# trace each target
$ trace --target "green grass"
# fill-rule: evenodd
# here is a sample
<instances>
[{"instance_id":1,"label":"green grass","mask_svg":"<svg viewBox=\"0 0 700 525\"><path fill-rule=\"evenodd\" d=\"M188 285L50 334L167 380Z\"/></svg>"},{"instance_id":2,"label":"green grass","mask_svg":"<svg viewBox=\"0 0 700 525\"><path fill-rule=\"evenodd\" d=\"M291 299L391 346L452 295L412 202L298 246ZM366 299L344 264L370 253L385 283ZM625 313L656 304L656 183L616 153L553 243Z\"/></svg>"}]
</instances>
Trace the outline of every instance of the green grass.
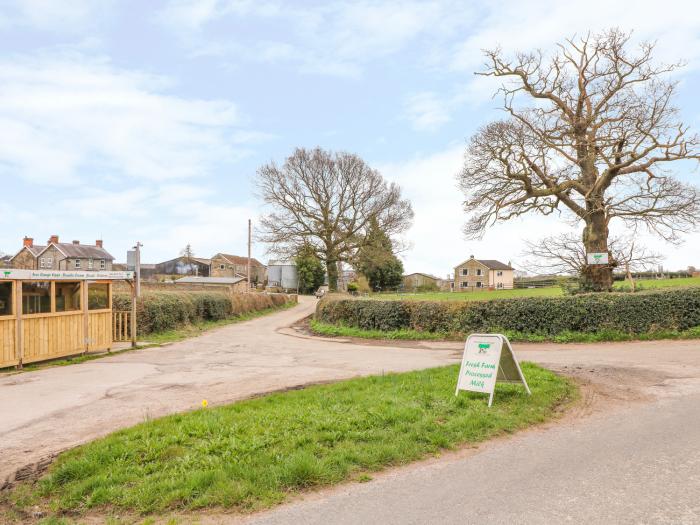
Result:
<instances>
[{"instance_id":1,"label":"green grass","mask_svg":"<svg viewBox=\"0 0 700 525\"><path fill-rule=\"evenodd\" d=\"M603 329L593 333L566 331L554 336L542 334L534 334L504 330L499 331L512 341L517 342L546 342L569 343L586 343L624 341L673 339L695 339L700 338L700 326L683 331L673 330L665 330L641 334L631 334L617 330ZM407 329L390 331L368 330L352 327L334 325L320 322L312 319L310 323L311 330L318 335L330 337L348 337L379 340L463 340L467 334L455 333L434 333Z\"/></svg>"},{"instance_id":2,"label":"green grass","mask_svg":"<svg viewBox=\"0 0 700 525\"><path fill-rule=\"evenodd\" d=\"M403 464L465 444L476 443L548 420L578 395L572 382L527 362L522 366L533 395L528 397L521 386L498 384L493 408L487 408L487 396L463 392L457 397L453 396L459 367L453 366L406 373L369 377L271 395L217 408L201 409L140 424L62 454L39 483L21 485L3 498L18 514L37 505L56 516L78 516L91 509L101 513L134 513L162 515L170 511L200 509L213 507L249 511L280 503L292 494L353 479L367 483L373 472L391 466Z\"/></svg>"},{"instance_id":3,"label":"green grass","mask_svg":"<svg viewBox=\"0 0 700 525\"><path fill-rule=\"evenodd\" d=\"M471 301L525 297L542 297L563 296L563 291L558 285L553 287L504 290L484 290L465 292L437 292L415 293L386 293L370 295L371 299L431 301ZM667 279L653 280L636 280L637 288L643 290L672 287L695 286L700 286L700 277ZM626 289L630 287L629 281L616 281L613 289Z\"/></svg>"}]
</instances>

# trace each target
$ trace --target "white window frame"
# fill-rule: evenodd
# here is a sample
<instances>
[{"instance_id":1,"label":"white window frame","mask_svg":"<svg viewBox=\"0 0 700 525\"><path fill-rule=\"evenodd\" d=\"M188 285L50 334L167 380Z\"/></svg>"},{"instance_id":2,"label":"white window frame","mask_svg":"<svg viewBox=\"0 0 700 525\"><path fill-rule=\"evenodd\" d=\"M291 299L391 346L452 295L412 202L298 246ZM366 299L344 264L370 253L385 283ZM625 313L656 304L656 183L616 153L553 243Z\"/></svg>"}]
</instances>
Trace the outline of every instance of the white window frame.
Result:
<instances>
[{"instance_id":1,"label":"white window frame","mask_svg":"<svg viewBox=\"0 0 700 525\"><path fill-rule=\"evenodd\" d=\"M91 258L89 258L88 261L88 266L87 268L88 270L92 270L94 267L94 260Z\"/></svg>"},{"instance_id":2,"label":"white window frame","mask_svg":"<svg viewBox=\"0 0 700 525\"><path fill-rule=\"evenodd\" d=\"M497 271L497 274L496 275L500 277L501 275L502 277L503 273L502 271Z\"/></svg>"},{"instance_id":3,"label":"white window frame","mask_svg":"<svg viewBox=\"0 0 700 525\"><path fill-rule=\"evenodd\" d=\"M101 259L100 262L100 268L101 270L105 270L106 268L106 261L105 259Z\"/></svg>"},{"instance_id":4,"label":"white window frame","mask_svg":"<svg viewBox=\"0 0 700 525\"><path fill-rule=\"evenodd\" d=\"M460 288L468 288L469 286L469 282L467 281L461 281L460 284Z\"/></svg>"},{"instance_id":5,"label":"white window frame","mask_svg":"<svg viewBox=\"0 0 700 525\"><path fill-rule=\"evenodd\" d=\"M482 288L483 286L481 281L477 281L476 283L476 287L478 288Z\"/></svg>"},{"instance_id":6,"label":"white window frame","mask_svg":"<svg viewBox=\"0 0 700 525\"><path fill-rule=\"evenodd\" d=\"M482 269L478 268L476 270L476 276L482 276L483 272L482 273Z\"/></svg>"},{"instance_id":7,"label":"white window frame","mask_svg":"<svg viewBox=\"0 0 700 525\"><path fill-rule=\"evenodd\" d=\"M75 265L74 263L75 269L81 269L81 259L75 259Z\"/></svg>"},{"instance_id":8,"label":"white window frame","mask_svg":"<svg viewBox=\"0 0 700 525\"><path fill-rule=\"evenodd\" d=\"M41 257L39 267L42 269L46 268L45 267L45 258Z\"/></svg>"},{"instance_id":9,"label":"white window frame","mask_svg":"<svg viewBox=\"0 0 700 525\"><path fill-rule=\"evenodd\" d=\"M502 282L498 282L496 287L498 288L496 289L502 289L504 288L504 284Z\"/></svg>"},{"instance_id":10,"label":"white window frame","mask_svg":"<svg viewBox=\"0 0 700 525\"><path fill-rule=\"evenodd\" d=\"M467 268L462 268L462 271L461 275L464 276L469 276L469 269Z\"/></svg>"}]
</instances>

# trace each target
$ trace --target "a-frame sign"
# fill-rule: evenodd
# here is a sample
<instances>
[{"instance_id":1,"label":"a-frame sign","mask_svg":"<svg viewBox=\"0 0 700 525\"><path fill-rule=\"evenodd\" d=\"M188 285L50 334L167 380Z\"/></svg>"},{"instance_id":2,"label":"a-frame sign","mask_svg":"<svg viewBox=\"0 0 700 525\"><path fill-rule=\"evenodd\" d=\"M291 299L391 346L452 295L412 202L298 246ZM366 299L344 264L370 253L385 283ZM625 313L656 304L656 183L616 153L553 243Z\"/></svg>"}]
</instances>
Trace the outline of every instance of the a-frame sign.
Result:
<instances>
[{"instance_id":1,"label":"a-frame sign","mask_svg":"<svg viewBox=\"0 0 700 525\"><path fill-rule=\"evenodd\" d=\"M503 334L471 334L466 341L455 396L461 390L490 393L488 407L492 405L496 381L502 382L523 384L528 394L531 393L509 340Z\"/></svg>"}]
</instances>

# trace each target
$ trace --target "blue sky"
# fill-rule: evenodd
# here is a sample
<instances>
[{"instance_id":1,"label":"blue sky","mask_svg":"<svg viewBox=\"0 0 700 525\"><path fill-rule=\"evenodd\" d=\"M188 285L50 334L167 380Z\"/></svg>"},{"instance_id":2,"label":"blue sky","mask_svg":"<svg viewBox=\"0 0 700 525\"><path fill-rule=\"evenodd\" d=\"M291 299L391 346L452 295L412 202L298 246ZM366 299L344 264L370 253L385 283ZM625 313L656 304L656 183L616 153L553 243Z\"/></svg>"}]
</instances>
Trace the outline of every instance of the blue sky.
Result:
<instances>
[{"instance_id":1,"label":"blue sky","mask_svg":"<svg viewBox=\"0 0 700 525\"><path fill-rule=\"evenodd\" d=\"M216 0L184 1L4 0L0 2L0 170L3 198L0 205L0 251L15 253L25 233L42 242L55 232L68 241L104 238L106 247L120 260L137 239L144 243L144 260L153 262L176 256L188 242L200 257L220 252L245 253L246 219L258 217L262 210L252 190L256 167L271 160L281 161L297 146L355 151L389 179L398 182L415 205L416 220L407 237L413 247L403 255L406 270L443 274L470 255L522 262L522 242L564 229L548 219L533 217L493 228L481 241L466 241L460 232L464 218L454 177L461 165L466 139L481 125L500 116L491 95L496 87L491 80L472 75L481 65L481 49L499 45L506 50L550 49L566 36L616 25L634 32L634 39L656 39L659 60L686 60L687 66L674 77L680 82L678 104L685 122L700 129L700 9L692 2L637 2L463 2L459 1L283 2ZM667 267L700 266L700 236L696 232L678 249L648 237L645 244L666 254ZM699 184L700 173L683 168L680 177ZM265 246L256 245L254 254L265 260Z\"/></svg>"}]
</instances>

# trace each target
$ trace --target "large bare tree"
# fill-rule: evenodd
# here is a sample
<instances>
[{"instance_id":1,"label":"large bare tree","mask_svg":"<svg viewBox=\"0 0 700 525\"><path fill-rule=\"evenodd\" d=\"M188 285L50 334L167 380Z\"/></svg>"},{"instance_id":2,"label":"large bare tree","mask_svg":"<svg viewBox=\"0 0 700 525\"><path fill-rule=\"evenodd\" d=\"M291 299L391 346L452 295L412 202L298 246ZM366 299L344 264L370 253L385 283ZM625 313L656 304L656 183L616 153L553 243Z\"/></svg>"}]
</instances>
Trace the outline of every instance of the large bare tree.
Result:
<instances>
[{"instance_id":1,"label":"large bare tree","mask_svg":"<svg viewBox=\"0 0 700 525\"><path fill-rule=\"evenodd\" d=\"M378 171L370 167L357 155L342 152L334 153L318 149L296 149L281 167L273 162L258 168L257 188L260 195L271 210L261 220L262 232L259 239L270 244L270 252L289 257L295 253L298 247L307 244L313 247L326 266L331 290L337 289L338 263L350 260L361 245L372 219L376 219L380 228L391 237L400 234L410 226L414 215L410 202L402 198L399 186L386 182Z\"/></svg>"},{"instance_id":2,"label":"large bare tree","mask_svg":"<svg viewBox=\"0 0 700 525\"><path fill-rule=\"evenodd\" d=\"M500 91L507 119L487 124L471 138L459 183L466 197L464 205L470 217L465 229L468 236L478 237L492 224L532 212L548 215L563 211L576 222L584 223L582 239L586 252L609 252L611 264L605 265L586 265L583 270L584 279L591 290L610 290L615 262L608 245L610 221L616 219L630 226L644 225L667 240L673 241L697 224L700 213L700 199L697 188L673 178L669 165L684 160L698 161L698 140L678 118L678 110L671 104L676 85L666 77L679 65L655 65L652 58L653 44L646 43L630 53L629 35L617 30L602 33L565 41L549 58L541 52L516 54L511 60L497 50L486 52L487 66L482 75L504 78Z\"/></svg>"}]
</instances>

